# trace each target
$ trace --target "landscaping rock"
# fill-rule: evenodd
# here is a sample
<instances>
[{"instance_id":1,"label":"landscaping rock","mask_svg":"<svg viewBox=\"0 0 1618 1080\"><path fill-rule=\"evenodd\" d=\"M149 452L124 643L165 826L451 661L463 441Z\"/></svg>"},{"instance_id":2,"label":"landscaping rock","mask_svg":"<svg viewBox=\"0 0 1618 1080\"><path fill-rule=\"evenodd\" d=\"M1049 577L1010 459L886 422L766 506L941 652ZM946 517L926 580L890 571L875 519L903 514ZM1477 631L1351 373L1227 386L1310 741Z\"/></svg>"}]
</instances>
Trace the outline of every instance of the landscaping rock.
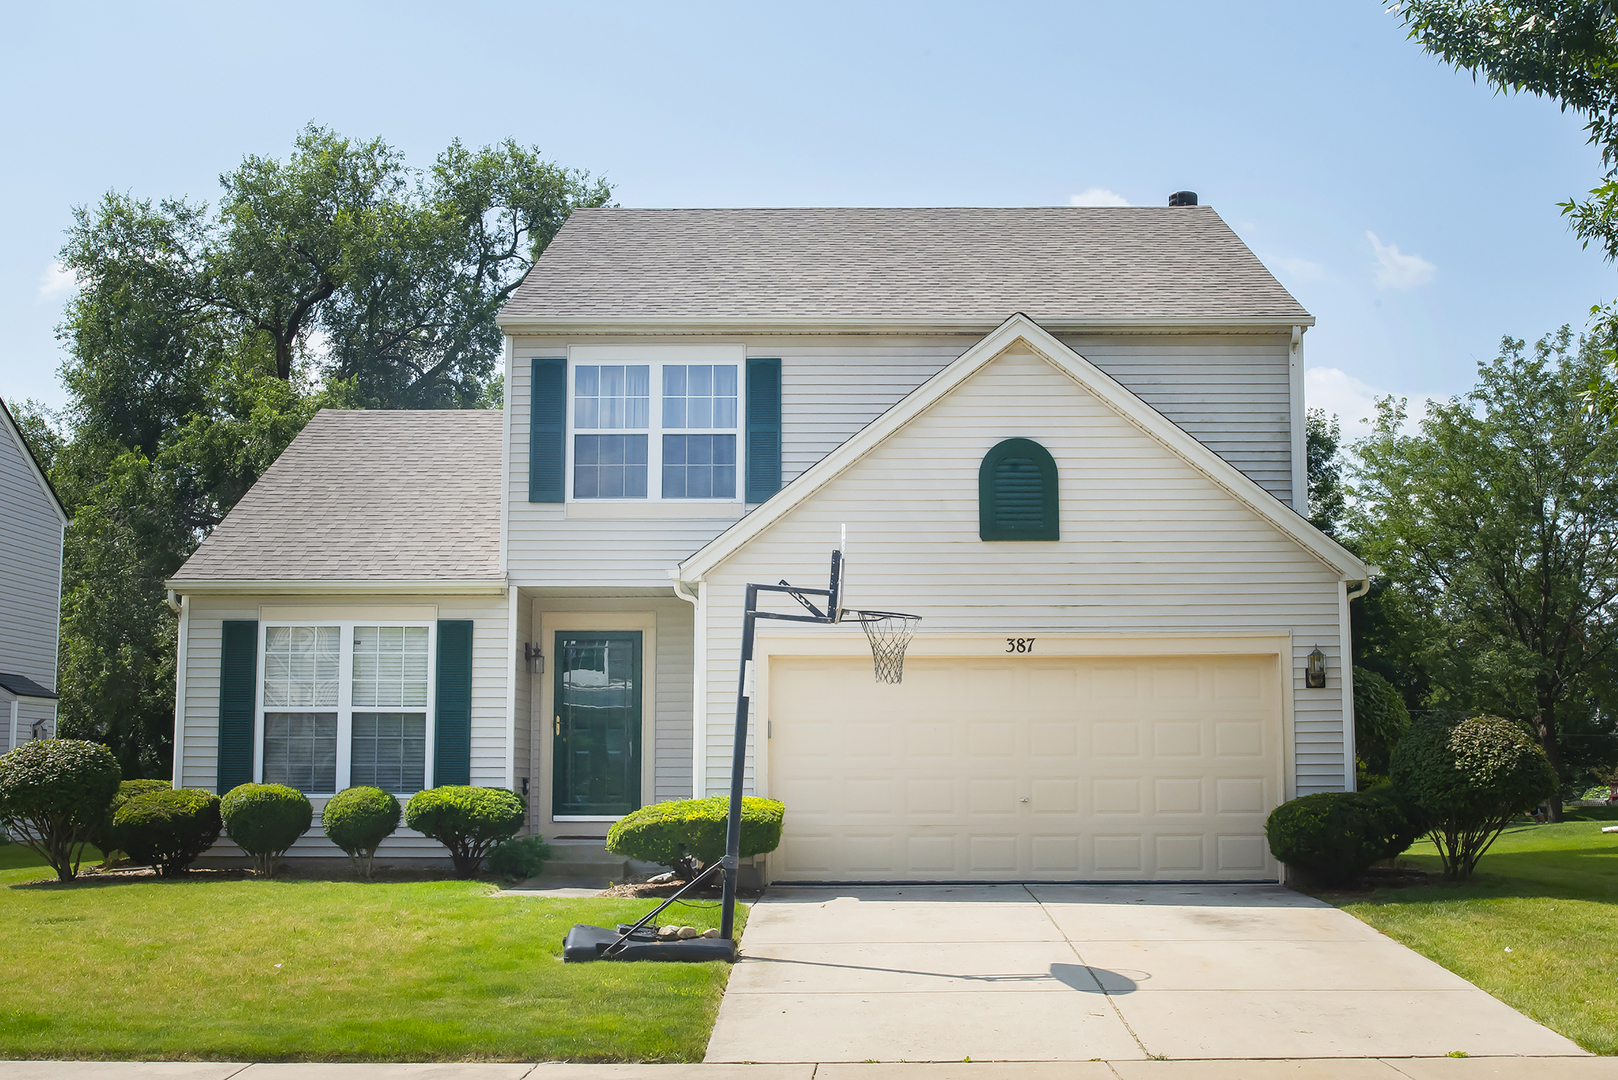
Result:
<instances>
[{"instance_id":1,"label":"landscaping rock","mask_svg":"<svg viewBox=\"0 0 1618 1080\"><path fill-rule=\"evenodd\" d=\"M674 925L665 925L657 928L657 939L663 941L680 939L681 935L680 932L682 928Z\"/></svg>"},{"instance_id":2,"label":"landscaping rock","mask_svg":"<svg viewBox=\"0 0 1618 1080\"><path fill-rule=\"evenodd\" d=\"M711 928L702 932L702 937L707 938L718 938L720 931L716 928Z\"/></svg>"},{"instance_id":3,"label":"landscaping rock","mask_svg":"<svg viewBox=\"0 0 1618 1080\"><path fill-rule=\"evenodd\" d=\"M696 938L701 936L702 932L692 926L687 925L679 927L677 931L678 936L681 940Z\"/></svg>"}]
</instances>

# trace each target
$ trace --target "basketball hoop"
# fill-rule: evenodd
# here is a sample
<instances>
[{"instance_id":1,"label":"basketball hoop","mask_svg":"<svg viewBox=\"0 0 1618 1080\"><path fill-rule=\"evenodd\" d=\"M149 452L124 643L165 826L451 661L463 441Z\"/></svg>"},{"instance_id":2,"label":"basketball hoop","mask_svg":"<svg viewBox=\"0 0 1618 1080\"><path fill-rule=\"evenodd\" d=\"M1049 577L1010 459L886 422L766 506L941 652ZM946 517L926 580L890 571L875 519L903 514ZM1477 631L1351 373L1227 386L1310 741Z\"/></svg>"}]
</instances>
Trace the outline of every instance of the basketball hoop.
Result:
<instances>
[{"instance_id":1,"label":"basketball hoop","mask_svg":"<svg viewBox=\"0 0 1618 1080\"><path fill-rule=\"evenodd\" d=\"M847 614L858 620L868 639L872 652L875 679L882 683L897 684L902 682L905 652L921 617L915 615L891 612L853 610Z\"/></svg>"}]
</instances>

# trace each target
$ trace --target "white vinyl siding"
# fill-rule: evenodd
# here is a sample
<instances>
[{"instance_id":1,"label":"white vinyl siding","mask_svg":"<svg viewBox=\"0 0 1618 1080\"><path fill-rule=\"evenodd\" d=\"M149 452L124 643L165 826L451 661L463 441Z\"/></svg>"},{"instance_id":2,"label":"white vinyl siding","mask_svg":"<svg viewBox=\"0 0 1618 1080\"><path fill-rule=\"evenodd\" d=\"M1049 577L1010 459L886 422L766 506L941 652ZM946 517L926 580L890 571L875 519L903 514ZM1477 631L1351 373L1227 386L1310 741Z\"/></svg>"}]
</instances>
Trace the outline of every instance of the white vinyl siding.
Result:
<instances>
[{"instance_id":1,"label":"white vinyl siding","mask_svg":"<svg viewBox=\"0 0 1618 1080\"><path fill-rule=\"evenodd\" d=\"M197 594L190 597L189 632L186 651L185 698L182 725L180 785L213 791L217 773L220 643L223 620L260 620L260 604L284 609L306 605L323 615L308 622L350 621L370 625L388 620L372 615L338 615L344 608L373 612L380 605L408 605L416 608L436 606L438 620L469 619L474 621L471 741L471 784L481 786L503 787L506 774L507 599L501 596L447 597L401 595L377 596L213 596ZM401 827L380 849L381 858L446 858L444 847ZM342 857L342 853L323 836L318 815L326 799L312 798L317 811L313 825L289 855ZM232 856L241 854L226 838L209 851L211 856Z\"/></svg>"},{"instance_id":2,"label":"white vinyl siding","mask_svg":"<svg viewBox=\"0 0 1618 1080\"><path fill-rule=\"evenodd\" d=\"M828 557L845 522L850 535L849 605L923 614L921 634L974 633L989 635L1290 632L1292 636L1295 749L1287 770L1296 794L1342 789L1344 774L1337 574L1179 457L1086 392L1068 376L1026 351L997 358L709 574L703 585L708 621L703 787L709 795L721 792L728 773L743 583L784 579L824 588ZM1010 433L1036 439L1052 453L1059 471L1063 540L1051 543L985 544L977 538L977 468L985 451ZM1328 655L1328 689L1303 690L1303 659L1316 644ZM859 635L851 626L825 632Z\"/></svg>"},{"instance_id":3,"label":"white vinyl siding","mask_svg":"<svg viewBox=\"0 0 1618 1080\"><path fill-rule=\"evenodd\" d=\"M56 687L63 528L59 516L28 461L26 449L16 440L7 421L0 417L0 599L0 673L22 675L47 688Z\"/></svg>"},{"instance_id":4,"label":"white vinyl siding","mask_svg":"<svg viewBox=\"0 0 1618 1080\"><path fill-rule=\"evenodd\" d=\"M1285 502L1291 499L1291 442L1288 335L1119 335L1063 336L1073 348ZM628 519L571 517L565 506L527 502L530 359L567 355L570 339L516 338L506 389L511 431L507 488L509 567L515 583L537 586L666 587L668 567L690 555L730 525L736 516L650 516ZM782 359L782 483L790 482L980 340L981 335L804 335L747 337L747 356ZM693 339L645 338L635 344L663 341L691 344ZM1002 429L1002 437L1021 433ZM745 445L737 455L745 463Z\"/></svg>"}]
</instances>

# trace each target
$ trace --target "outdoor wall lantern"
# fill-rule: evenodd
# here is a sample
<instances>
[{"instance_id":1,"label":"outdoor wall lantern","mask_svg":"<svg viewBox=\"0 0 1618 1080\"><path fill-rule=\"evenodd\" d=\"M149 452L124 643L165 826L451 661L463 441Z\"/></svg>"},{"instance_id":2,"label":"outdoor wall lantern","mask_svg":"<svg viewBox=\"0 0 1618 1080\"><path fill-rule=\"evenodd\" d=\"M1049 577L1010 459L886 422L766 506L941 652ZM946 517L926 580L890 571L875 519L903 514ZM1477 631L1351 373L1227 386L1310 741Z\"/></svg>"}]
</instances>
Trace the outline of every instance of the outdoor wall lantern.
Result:
<instances>
[{"instance_id":1,"label":"outdoor wall lantern","mask_svg":"<svg viewBox=\"0 0 1618 1080\"><path fill-rule=\"evenodd\" d=\"M1306 675L1306 688L1324 688L1326 684L1326 655L1316 646L1307 658Z\"/></svg>"},{"instance_id":2,"label":"outdoor wall lantern","mask_svg":"<svg viewBox=\"0 0 1618 1080\"><path fill-rule=\"evenodd\" d=\"M538 644L525 642L523 647L526 666L530 674L542 674L544 670L544 657Z\"/></svg>"}]
</instances>

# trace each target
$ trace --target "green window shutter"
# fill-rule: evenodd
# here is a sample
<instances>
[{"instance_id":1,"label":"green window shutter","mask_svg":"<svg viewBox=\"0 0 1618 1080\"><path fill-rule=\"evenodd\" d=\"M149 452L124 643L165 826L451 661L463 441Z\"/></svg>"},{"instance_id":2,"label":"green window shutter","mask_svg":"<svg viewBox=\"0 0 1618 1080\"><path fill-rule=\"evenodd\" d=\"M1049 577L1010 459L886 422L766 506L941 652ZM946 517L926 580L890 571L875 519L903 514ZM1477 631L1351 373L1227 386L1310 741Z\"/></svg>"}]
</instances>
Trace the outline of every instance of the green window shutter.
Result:
<instances>
[{"instance_id":1,"label":"green window shutter","mask_svg":"<svg viewBox=\"0 0 1618 1080\"><path fill-rule=\"evenodd\" d=\"M225 620L222 625L217 746L216 793L222 794L253 779L256 693L256 663L258 651L258 624L256 620Z\"/></svg>"},{"instance_id":2,"label":"green window shutter","mask_svg":"<svg viewBox=\"0 0 1618 1080\"><path fill-rule=\"evenodd\" d=\"M530 388L529 502L562 503L565 499L566 437L566 362L562 359L533 359Z\"/></svg>"},{"instance_id":3,"label":"green window shutter","mask_svg":"<svg viewBox=\"0 0 1618 1080\"><path fill-rule=\"evenodd\" d=\"M472 620L439 620L437 624L437 659L435 721L434 786L470 784L470 731L472 684L473 624Z\"/></svg>"},{"instance_id":4,"label":"green window shutter","mask_svg":"<svg viewBox=\"0 0 1618 1080\"><path fill-rule=\"evenodd\" d=\"M1046 449L1032 440L1016 438L1005 440L993 447L982 460L979 477L980 539L986 541L1052 541L1060 539L1058 474L1054 460Z\"/></svg>"},{"instance_id":5,"label":"green window shutter","mask_svg":"<svg viewBox=\"0 0 1618 1080\"><path fill-rule=\"evenodd\" d=\"M781 359L748 359L746 382L746 440L745 500L749 503L763 502L780 490L782 481L782 448Z\"/></svg>"}]
</instances>

